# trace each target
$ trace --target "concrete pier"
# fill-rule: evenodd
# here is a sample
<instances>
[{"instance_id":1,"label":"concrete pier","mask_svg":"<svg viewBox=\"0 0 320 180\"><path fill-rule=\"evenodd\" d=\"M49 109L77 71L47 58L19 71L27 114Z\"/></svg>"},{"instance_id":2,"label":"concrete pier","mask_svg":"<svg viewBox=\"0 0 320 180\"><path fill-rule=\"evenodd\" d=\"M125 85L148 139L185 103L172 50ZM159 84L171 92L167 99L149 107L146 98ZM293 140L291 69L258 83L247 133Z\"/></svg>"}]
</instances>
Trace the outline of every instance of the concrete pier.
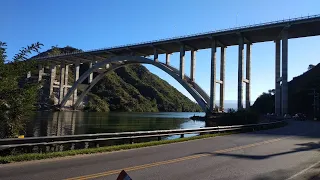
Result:
<instances>
[{"instance_id":1,"label":"concrete pier","mask_svg":"<svg viewBox=\"0 0 320 180\"><path fill-rule=\"evenodd\" d=\"M154 61L156 62L160 61L158 59L158 52L156 48L154 48Z\"/></svg>"},{"instance_id":2,"label":"concrete pier","mask_svg":"<svg viewBox=\"0 0 320 180\"><path fill-rule=\"evenodd\" d=\"M215 103L215 95L216 79L216 42L213 38L212 40L211 45L211 71L210 88L210 104L209 106L211 111L215 110L214 109Z\"/></svg>"},{"instance_id":3,"label":"concrete pier","mask_svg":"<svg viewBox=\"0 0 320 180\"><path fill-rule=\"evenodd\" d=\"M50 79L49 92L49 96L50 98L53 93L53 89L54 91L53 87L56 77L56 65L54 64L53 63L50 67Z\"/></svg>"},{"instance_id":4,"label":"concrete pier","mask_svg":"<svg viewBox=\"0 0 320 180\"><path fill-rule=\"evenodd\" d=\"M282 34L282 89L281 87L282 92L281 95L282 101L281 106L282 104L282 115L284 115L288 113L288 34L287 30L284 30Z\"/></svg>"},{"instance_id":5,"label":"concrete pier","mask_svg":"<svg viewBox=\"0 0 320 180\"><path fill-rule=\"evenodd\" d=\"M69 69L69 65L65 65L65 69L64 80L64 96L67 94L68 90L68 80L69 76L68 75Z\"/></svg>"},{"instance_id":6,"label":"concrete pier","mask_svg":"<svg viewBox=\"0 0 320 180\"><path fill-rule=\"evenodd\" d=\"M281 42L279 39L275 41L275 113L276 115L280 115L281 113L281 97L280 80L280 54L281 46Z\"/></svg>"},{"instance_id":7,"label":"concrete pier","mask_svg":"<svg viewBox=\"0 0 320 180\"><path fill-rule=\"evenodd\" d=\"M92 82L93 78L93 73L90 73L89 77L88 78L88 84L90 84ZM89 69L92 68L93 64L91 61L89 64Z\"/></svg>"},{"instance_id":8,"label":"concrete pier","mask_svg":"<svg viewBox=\"0 0 320 180\"><path fill-rule=\"evenodd\" d=\"M244 43L244 39L240 34L239 38L239 42L238 57L238 95L237 104L238 110L244 109L243 108L243 55Z\"/></svg>"},{"instance_id":9,"label":"concrete pier","mask_svg":"<svg viewBox=\"0 0 320 180\"><path fill-rule=\"evenodd\" d=\"M184 67L185 51L185 47L186 46L182 45L180 47L180 75L181 79L184 79L185 70Z\"/></svg>"},{"instance_id":10,"label":"concrete pier","mask_svg":"<svg viewBox=\"0 0 320 180\"><path fill-rule=\"evenodd\" d=\"M74 82L76 82L79 78L80 62L81 61L77 60L76 61L74 65ZM77 88L75 88L73 95L73 104L75 104L77 100Z\"/></svg>"},{"instance_id":11,"label":"concrete pier","mask_svg":"<svg viewBox=\"0 0 320 180\"><path fill-rule=\"evenodd\" d=\"M170 54L168 53L166 53L166 64L169 65L170 65Z\"/></svg>"},{"instance_id":12,"label":"concrete pier","mask_svg":"<svg viewBox=\"0 0 320 180\"><path fill-rule=\"evenodd\" d=\"M59 89L59 105L62 101L64 96L63 90L64 92L64 82L65 76L64 78L65 74L65 61L63 60L60 65L60 74Z\"/></svg>"},{"instance_id":13,"label":"concrete pier","mask_svg":"<svg viewBox=\"0 0 320 180\"><path fill-rule=\"evenodd\" d=\"M220 68L220 80L222 83L220 85L220 111L224 111L224 105L225 83L225 51L226 47L221 47L221 51Z\"/></svg>"},{"instance_id":14,"label":"concrete pier","mask_svg":"<svg viewBox=\"0 0 320 180\"><path fill-rule=\"evenodd\" d=\"M193 82L195 81L195 73L196 63L196 59L195 55L196 57L196 52L195 50L191 50L191 61L190 72L191 70L190 75L190 77Z\"/></svg>"},{"instance_id":15,"label":"concrete pier","mask_svg":"<svg viewBox=\"0 0 320 180\"><path fill-rule=\"evenodd\" d=\"M44 73L44 69L42 65L40 63L38 66L38 81L39 83L42 79L43 73Z\"/></svg>"},{"instance_id":16,"label":"concrete pier","mask_svg":"<svg viewBox=\"0 0 320 180\"><path fill-rule=\"evenodd\" d=\"M250 91L251 85L250 87L251 81L251 43L247 43L246 48L246 81L247 79L246 86L246 109L249 109L250 107Z\"/></svg>"}]
</instances>

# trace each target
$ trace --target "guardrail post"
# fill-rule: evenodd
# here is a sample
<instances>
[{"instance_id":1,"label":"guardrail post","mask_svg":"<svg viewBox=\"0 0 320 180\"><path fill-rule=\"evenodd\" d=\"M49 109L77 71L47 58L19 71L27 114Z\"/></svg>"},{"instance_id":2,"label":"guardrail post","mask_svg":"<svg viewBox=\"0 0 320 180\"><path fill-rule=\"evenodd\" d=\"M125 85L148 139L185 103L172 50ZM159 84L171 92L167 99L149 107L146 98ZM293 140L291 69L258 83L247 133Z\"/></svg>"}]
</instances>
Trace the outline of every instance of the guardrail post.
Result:
<instances>
[{"instance_id":1,"label":"guardrail post","mask_svg":"<svg viewBox=\"0 0 320 180\"><path fill-rule=\"evenodd\" d=\"M75 143L71 143L71 145L70 149L73 150L75 149Z\"/></svg>"},{"instance_id":2,"label":"guardrail post","mask_svg":"<svg viewBox=\"0 0 320 180\"><path fill-rule=\"evenodd\" d=\"M159 142L161 140L161 136L160 136L157 137Z\"/></svg>"},{"instance_id":3,"label":"guardrail post","mask_svg":"<svg viewBox=\"0 0 320 180\"><path fill-rule=\"evenodd\" d=\"M180 138L184 138L184 134L182 134L181 133Z\"/></svg>"},{"instance_id":4,"label":"guardrail post","mask_svg":"<svg viewBox=\"0 0 320 180\"><path fill-rule=\"evenodd\" d=\"M39 148L39 152L41 153L45 153L46 151L46 149L44 145L40 145L38 146Z\"/></svg>"},{"instance_id":5,"label":"guardrail post","mask_svg":"<svg viewBox=\"0 0 320 180\"><path fill-rule=\"evenodd\" d=\"M100 146L98 142L95 142L95 147L97 148L101 147Z\"/></svg>"},{"instance_id":6,"label":"guardrail post","mask_svg":"<svg viewBox=\"0 0 320 180\"><path fill-rule=\"evenodd\" d=\"M50 146L46 145L45 146L45 152L49 152L50 150Z\"/></svg>"},{"instance_id":7,"label":"guardrail post","mask_svg":"<svg viewBox=\"0 0 320 180\"><path fill-rule=\"evenodd\" d=\"M63 144L59 145L59 151L63 151L64 150L64 146L62 145Z\"/></svg>"}]
</instances>

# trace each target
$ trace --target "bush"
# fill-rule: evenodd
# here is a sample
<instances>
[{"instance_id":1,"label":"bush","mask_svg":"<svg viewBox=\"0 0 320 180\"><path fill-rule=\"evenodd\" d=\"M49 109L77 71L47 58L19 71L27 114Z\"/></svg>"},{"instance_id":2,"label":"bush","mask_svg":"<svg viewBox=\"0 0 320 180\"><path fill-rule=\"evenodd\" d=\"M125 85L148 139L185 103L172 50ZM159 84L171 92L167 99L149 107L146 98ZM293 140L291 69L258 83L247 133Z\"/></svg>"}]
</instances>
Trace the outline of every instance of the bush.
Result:
<instances>
[{"instance_id":1,"label":"bush","mask_svg":"<svg viewBox=\"0 0 320 180\"><path fill-rule=\"evenodd\" d=\"M109 105L103 100L98 96L94 94L90 93L88 93L89 99L87 106L83 109L86 110L87 110L95 112L109 112Z\"/></svg>"},{"instance_id":2,"label":"bush","mask_svg":"<svg viewBox=\"0 0 320 180\"><path fill-rule=\"evenodd\" d=\"M230 110L226 113L223 113L216 116L212 118L207 119L207 121L211 121L206 123L209 125L210 124L221 126L237 125L252 124L258 123L259 119L259 114L249 110L240 110L238 111Z\"/></svg>"}]
</instances>

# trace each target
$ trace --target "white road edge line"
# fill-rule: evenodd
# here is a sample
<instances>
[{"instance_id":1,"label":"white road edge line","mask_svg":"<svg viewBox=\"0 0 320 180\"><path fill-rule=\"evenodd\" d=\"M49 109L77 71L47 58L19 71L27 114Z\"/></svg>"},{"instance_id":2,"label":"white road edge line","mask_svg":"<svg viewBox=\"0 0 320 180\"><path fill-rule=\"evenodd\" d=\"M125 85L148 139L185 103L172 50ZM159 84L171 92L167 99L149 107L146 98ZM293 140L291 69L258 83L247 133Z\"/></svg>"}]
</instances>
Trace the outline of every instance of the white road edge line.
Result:
<instances>
[{"instance_id":1,"label":"white road edge line","mask_svg":"<svg viewBox=\"0 0 320 180\"><path fill-rule=\"evenodd\" d=\"M304 173L317 165L320 164L320 161L318 161L318 162L312 165L305 169L304 169L301 171L286 179L286 180L290 180Z\"/></svg>"}]
</instances>

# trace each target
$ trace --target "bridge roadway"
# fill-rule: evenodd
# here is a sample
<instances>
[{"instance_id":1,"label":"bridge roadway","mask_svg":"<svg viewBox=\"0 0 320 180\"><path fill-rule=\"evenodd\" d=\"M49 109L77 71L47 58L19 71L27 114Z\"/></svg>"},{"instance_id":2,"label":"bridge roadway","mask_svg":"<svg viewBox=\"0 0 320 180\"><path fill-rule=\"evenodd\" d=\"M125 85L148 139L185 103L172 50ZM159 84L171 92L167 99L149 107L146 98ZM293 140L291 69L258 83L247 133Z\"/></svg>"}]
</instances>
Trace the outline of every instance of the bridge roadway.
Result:
<instances>
[{"instance_id":1,"label":"bridge roadway","mask_svg":"<svg viewBox=\"0 0 320 180\"><path fill-rule=\"evenodd\" d=\"M309 121L305 122L289 120L289 125L281 128L263 131L231 135L153 147L109 153L96 154L37 161L32 162L16 163L5 165L0 165L0 179L5 180L22 179L26 180L31 179L64 179L68 178L75 179L106 179L115 180L119 172L124 168L133 180L146 179L150 180L155 179L192 179L253 179L257 180L280 179L290 179L309 180L320 179L320 155L319 151L320 145L320 123Z\"/></svg>"},{"instance_id":2,"label":"bridge roadway","mask_svg":"<svg viewBox=\"0 0 320 180\"><path fill-rule=\"evenodd\" d=\"M185 51L206 49L211 48L212 38L218 41L216 47L225 47L239 44L239 35L244 36L244 43L258 43L262 42L273 41L279 38L284 28L288 28L288 39L315 36L320 35L320 15L314 15L300 18L287 19L259 24L238 27L190 35L157 40L155 41L149 41L140 43L117 46L83 52L80 51L76 53L68 54L63 54L54 56L38 57L37 60L42 60L56 62L64 60L71 63L79 60L82 62L92 61L93 57L97 61L115 56L128 55L133 53L142 56L150 56L155 54L155 50L157 50L157 54L167 54L181 51L181 44L185 44Z\"/></svg>"}]
</instances>

